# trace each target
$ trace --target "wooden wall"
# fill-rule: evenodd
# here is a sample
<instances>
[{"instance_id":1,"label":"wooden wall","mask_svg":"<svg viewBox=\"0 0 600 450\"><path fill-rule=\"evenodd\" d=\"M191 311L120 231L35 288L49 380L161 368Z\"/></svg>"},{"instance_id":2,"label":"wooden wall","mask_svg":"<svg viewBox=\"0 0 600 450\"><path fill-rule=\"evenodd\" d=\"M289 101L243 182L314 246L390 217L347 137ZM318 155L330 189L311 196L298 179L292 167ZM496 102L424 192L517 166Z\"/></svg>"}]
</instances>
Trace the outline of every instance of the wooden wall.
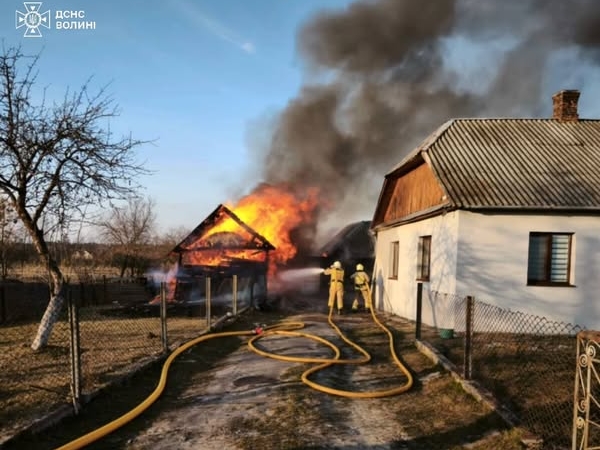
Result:
<instances>
[{"instance_id":1,"label":"wooden wall","mask_svg":"<svg viewBox=\"0 0 600 450\"><path fill-rule=\"evenodd\" d=\"M383 223L399 220L411 214L442 204L447 202L443 199L444 193L429 167L425 162L414 169L400 177L395 179L389 179L388 194L389 199L383 218Z\"/></svg>"}]
</instances>

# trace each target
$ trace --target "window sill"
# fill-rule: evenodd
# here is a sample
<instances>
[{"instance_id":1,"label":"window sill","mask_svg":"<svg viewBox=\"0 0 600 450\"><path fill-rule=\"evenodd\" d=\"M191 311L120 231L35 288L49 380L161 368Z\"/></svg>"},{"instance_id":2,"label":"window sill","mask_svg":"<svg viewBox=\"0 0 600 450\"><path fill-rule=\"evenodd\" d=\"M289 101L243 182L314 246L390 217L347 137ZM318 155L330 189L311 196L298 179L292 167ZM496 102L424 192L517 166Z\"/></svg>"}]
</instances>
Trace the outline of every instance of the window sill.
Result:
<instances>
[{"instance_id":1,"label":"window sill","mask_svg":"<svg viewBox=\"0 0 600 450\"><path fill-rule=\"evenodd\" d=\"M392 276L388 277L388 280L398 280L398 277L397 276L393 277L395 276Z\"/></svg>"},{"instance_id":2,"label":"window sill","mask_svg":"<svg viewBox=\"0 0 600 450\"><path fill-rule=\"evenodd\" d=\"M417 278L416 281L421 282L428 282L431 280L428 278Z\"/></svg>"},{"instance_id":3,"label":"window sill","mask_svg":"<svg viewBox=\"0 0 600 450\"><path fill-rule=\"evenodd\" d=\"M529 287L554 287L573 288L577 287L576 285L565 283L561 283L539 282L528 282L527 285Z\"/></svg>"}]
</instances>

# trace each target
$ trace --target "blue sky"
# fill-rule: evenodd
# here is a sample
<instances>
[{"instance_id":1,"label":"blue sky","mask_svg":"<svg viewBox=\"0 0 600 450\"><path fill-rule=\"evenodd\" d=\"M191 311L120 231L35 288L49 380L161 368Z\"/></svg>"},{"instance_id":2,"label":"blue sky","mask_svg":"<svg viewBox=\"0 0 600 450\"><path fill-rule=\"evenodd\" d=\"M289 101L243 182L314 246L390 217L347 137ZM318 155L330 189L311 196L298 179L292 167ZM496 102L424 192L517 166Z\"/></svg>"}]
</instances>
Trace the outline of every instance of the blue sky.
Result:
<instances>
[{"instance_id":1,"label":"blue sky","mask_svg":"<svg viewBox=\"0 0 600 450\"><path fill-rule=\"evenodd\" d=\"M78 88L92 75L95 87L110 83L108 90L123 111L110 127L117 132L130 133L139 139L156 141L139 149L140 156L155 173L143 181L147 194L156 200L159 226L164 230L181 225L193 228L220 204L240 194L240 178L252 165L248 155L246 141L249 124L284 107L288 100L296 95L302 80L302 66L295 50L295 35L300 24L325 6L329 8L343 7L349 0L306 0L298 1L264 0L241 1L237 0L131 0L124 2L81 0L49 0L42 3L40 12L51 10L52 29L41 28L42 38L23 38L23 28L15 30L15 10L24 11L23 2L2 2L0 34L6 46L21 45L27 54L42 51L37 84L48 87L49 96L61 96L67 87ZM55 30L55 14L56 10L85 11L84 20L97 23L94 30Z\"/></svg>"}]
</instances>

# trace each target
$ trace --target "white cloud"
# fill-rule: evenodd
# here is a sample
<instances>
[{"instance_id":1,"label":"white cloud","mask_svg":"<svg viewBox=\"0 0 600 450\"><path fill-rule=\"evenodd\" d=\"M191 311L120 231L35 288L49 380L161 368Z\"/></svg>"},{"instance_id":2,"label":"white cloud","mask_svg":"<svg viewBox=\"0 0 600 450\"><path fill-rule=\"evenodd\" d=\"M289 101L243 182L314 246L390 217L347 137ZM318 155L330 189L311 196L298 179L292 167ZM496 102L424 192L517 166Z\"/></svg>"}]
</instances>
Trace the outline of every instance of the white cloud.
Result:
<instances>
[{"instance_id":1,"label":"white cloud","mask_svg":"<svg viewBox=\"0 0 600 450\"><path fill-rule=\"evenodd\" d=\"M251 54L256 52L256 48L254 44L241 36L232 29L215 19L210 17L197 8L190 2L183 0L174 0L172 3L190 20L195 24L203 28L213 35L221 39L234 45L246 53Z\"/></svg>"},{"instance_id":2,"label":"white cloud","mask_svg":"<svg viewBox=\"0 0 600 450\"><path fill-rule=\"evenodd\" d=\"M255 48L254 44L251 42L244 42L241 47L242 49L248 53L254 53L256 49Z\"/></svg>"}]
</instances>

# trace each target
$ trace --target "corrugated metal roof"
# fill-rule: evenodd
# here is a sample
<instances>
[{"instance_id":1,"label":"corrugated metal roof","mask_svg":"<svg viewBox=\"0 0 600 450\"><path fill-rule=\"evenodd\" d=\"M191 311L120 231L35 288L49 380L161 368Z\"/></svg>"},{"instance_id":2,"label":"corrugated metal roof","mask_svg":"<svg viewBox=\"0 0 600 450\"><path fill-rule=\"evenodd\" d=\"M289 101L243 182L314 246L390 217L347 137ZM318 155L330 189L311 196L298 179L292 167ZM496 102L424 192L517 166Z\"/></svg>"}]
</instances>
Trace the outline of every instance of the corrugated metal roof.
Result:
<instances>
[{"instance_id":1,"label":"corrugated metal roof","mask_svg":"<svg viewBox=\"0 0 600 450\"><path fill-rule=\"evenodd\" d=\"M454 119L444 124L398 165L392 172L400 170L419 154L429 163L453 205L460 208L508 208L555 209L600 209L600 120L582 120L575 122L562 122L551 119Z\"/></svg>"}]
</instances>

